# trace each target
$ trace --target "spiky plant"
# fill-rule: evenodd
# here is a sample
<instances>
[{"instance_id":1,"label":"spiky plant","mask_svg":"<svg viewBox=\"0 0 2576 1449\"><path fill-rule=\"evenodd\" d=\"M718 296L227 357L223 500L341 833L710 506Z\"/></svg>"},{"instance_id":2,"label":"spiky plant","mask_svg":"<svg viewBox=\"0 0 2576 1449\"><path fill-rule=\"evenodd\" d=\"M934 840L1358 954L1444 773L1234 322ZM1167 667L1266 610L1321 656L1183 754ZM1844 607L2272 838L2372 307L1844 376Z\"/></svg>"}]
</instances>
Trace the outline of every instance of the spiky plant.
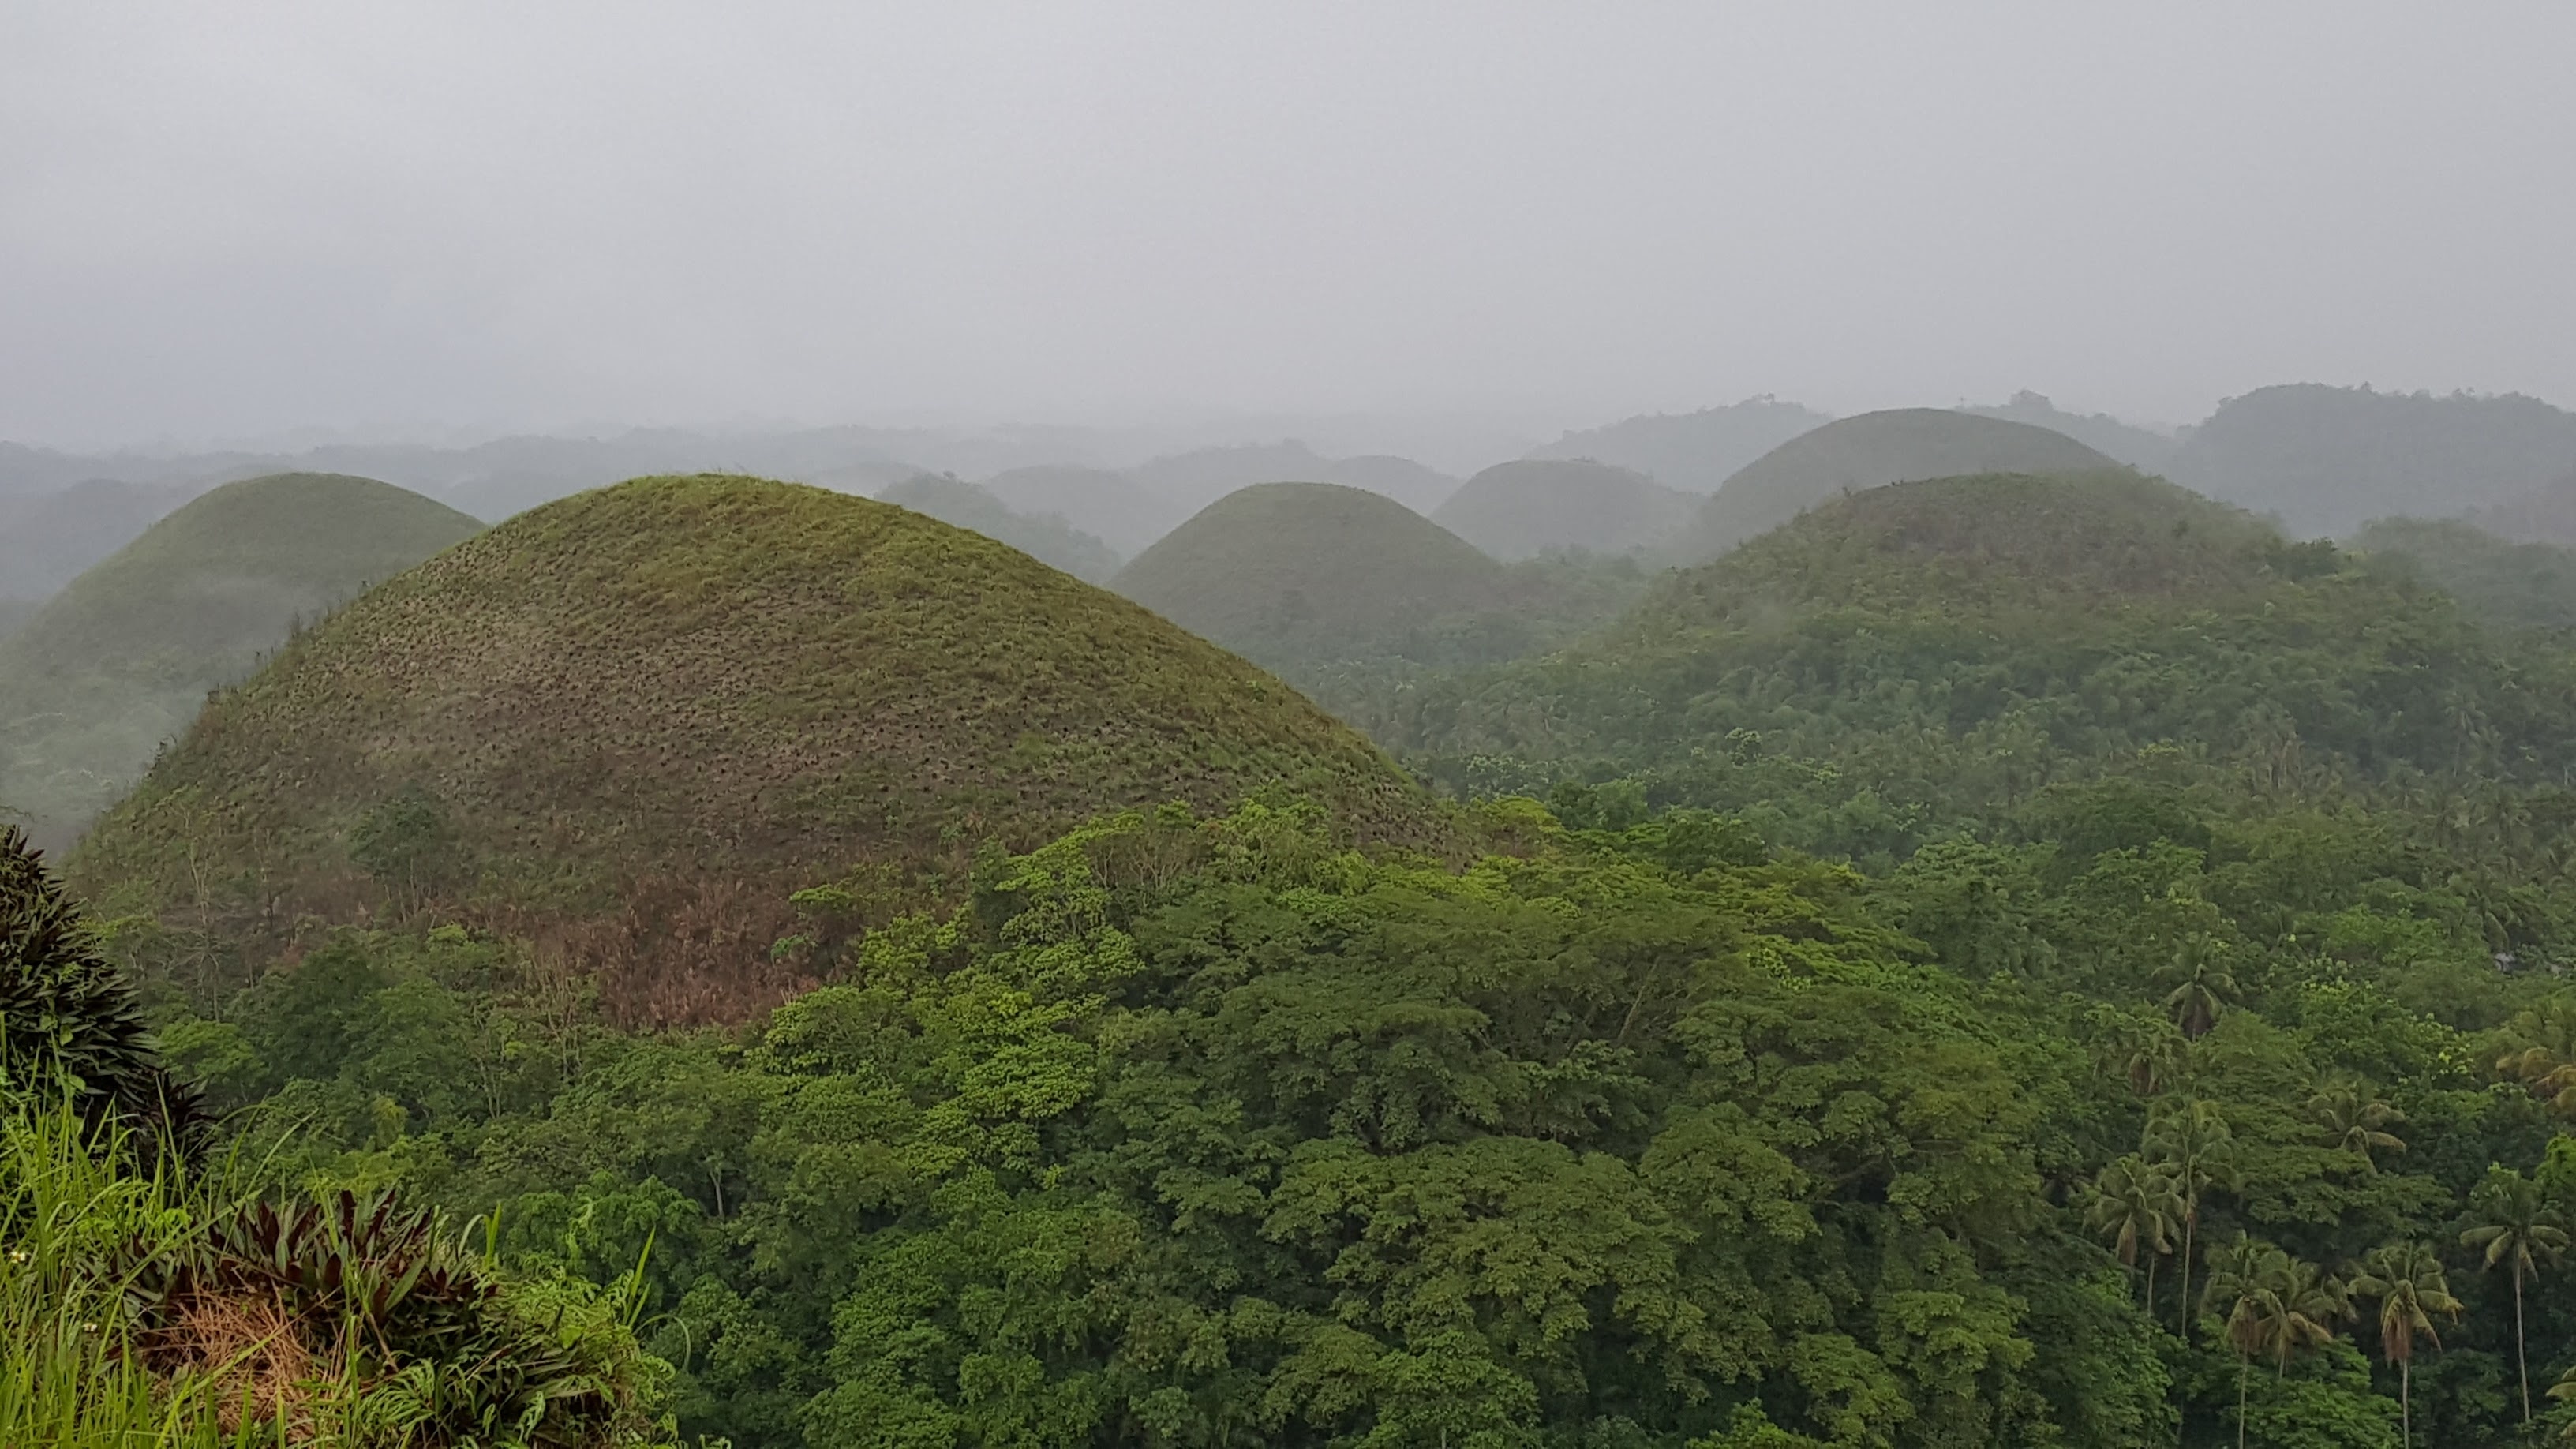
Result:
<instances>
[{"instance_id":1,"label":"spiky plant","mask_svg":"<svg viewBox=\"0 0 2576 1449\"><path fill-rule=\"evenodd\" d=\"M0 1097L36 1102L65 1098L93 1128L112 1116L135 1133L130 1140L147 1149L167 1145L190 1152L203 1137L204 1112L194 1091L174 1079L162 1062L130 984L101 954L88 926L21 830L0 827Z\"/></svg>"}]
</instances>

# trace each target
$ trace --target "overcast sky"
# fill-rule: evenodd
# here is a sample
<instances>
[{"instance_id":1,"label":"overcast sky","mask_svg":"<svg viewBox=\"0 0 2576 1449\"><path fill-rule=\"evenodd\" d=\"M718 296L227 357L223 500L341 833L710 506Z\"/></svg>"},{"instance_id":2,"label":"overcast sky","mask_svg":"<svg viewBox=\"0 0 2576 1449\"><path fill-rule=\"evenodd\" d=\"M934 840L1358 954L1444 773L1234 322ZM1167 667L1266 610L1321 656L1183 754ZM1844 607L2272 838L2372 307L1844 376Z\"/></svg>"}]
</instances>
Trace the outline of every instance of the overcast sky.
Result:
<instances>
[{"instance_id":1,"label":"overcast sky","mask_svg":"<svg viewBox=\"0 0 2576 1449\"><path fill-rule=\"evenodd\" d=\"M2576 4L1557 4L764 4L0 3L0 438L75 446L322 428L491 430L615 422L1114 420L1174 409L1529 413L1549 426L1775 394L1833 409L1994 399L2028 386L2075 407L2189 422L2222 396L2284 380L2529 392L2576 407Z\"/></svg>"}]
</instances>

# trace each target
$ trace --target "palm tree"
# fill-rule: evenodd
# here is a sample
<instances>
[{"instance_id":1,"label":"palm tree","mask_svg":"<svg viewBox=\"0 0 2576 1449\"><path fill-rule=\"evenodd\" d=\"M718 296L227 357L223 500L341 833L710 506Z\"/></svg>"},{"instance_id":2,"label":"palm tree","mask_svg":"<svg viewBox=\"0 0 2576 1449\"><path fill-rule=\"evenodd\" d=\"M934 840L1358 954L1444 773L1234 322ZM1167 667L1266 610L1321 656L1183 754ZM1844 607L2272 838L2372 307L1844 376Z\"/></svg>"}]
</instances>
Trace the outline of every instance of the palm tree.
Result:
<instances>
[{"instance_id":1,"label":"palm tree","mask_svg":"<svg viewBox=\"0 0 2576 1449\"><path fill-rule=\"evenodd\" d=\"M2343 1079L2325 1082L2307 1103L2312 1119L2323 1129L2331 1147L2360 1156L2367 1170L2375 1171L2374 1150L2404 1152L2406 1143L2385 1128L2407 1121L2404 1113L2386 1101L2372 1096L2357 1081Z\"/></svg>"},{"instance_id":2,"label":"palm tree","mask_svg":"<svg viewBox=\"0 0 2576 1449\"><path fill-rule=\"evenodd\" d=\"M2533 1091L2563 1114L2576 1117L2576 996L2560 994L2516 1014L2503 1029L2506 1047L2495 1063L2498 1071L2527 1083Z\"/></svg>"},{"instance_id":3,"label":"palm tree","mask_svg":"<svg viewBox=\"0 0 2576 1449\"><path fill-rule=\"evenodd\" d=\"M2240 1358L2239 1444L2242 1449L2246 1433L2246 1374L2254 1355L2265 1354L2274 1358L2277 1376L2285 1377L2287 1364L2295 1354L2333 1342L2333 1323L2351 1315L2350 1294L2344 1285L2314 1264L2294 1258L2285 1251L2246 1239L2213 1250L2204 1306L2227 1310L2226 1337Z\"/></svg>"},{"instance_id":4,"label":"palm tree","mask_svg":"<svg viewBox=\"0 0 2576 1449\"><path fill-rule=\"evenodd\" d=\"M2150 1117L2143 1146L2158 1170L2170 1179L2182 1205L2183 1247L2178 1332L2187 1342L2191 1309L2190 1278L2194 1240L2202 1193L2226 1181L2231 1133L2227 1121L2214 1103L2193 1100Z\"/></svg>"},{"instance_id":5,"label":"palm tree","mask_svg":"<svg viewBox=\"0 0 2576 1449\"><path fill-rule=\"evenodd\" d=\"M2250 1361L2265 1349L2264 1318L2261 1309L2259 1279L2265 1256L2275 1249L2243 1237L2212 1248L2209 1254L2210 1274L2205 1291L2204 1308L2226 1308L2226 1337L2239 1356L2238 1445L2243 1449L2246 1435L2246 1387Z\"/></svg>"},{"instance_id":6,"label":"palm tree","mask_svg":"<svg viewBox=\"0 0 2576 1449\"><path fill-rule=\"evenodd\" d=\"M2547 1396L2554 1399L2576 1399L2576 1367L2571 1367L2552 1388L2547 1391ZM2576 1443L2576 1422L2571 1422L2561 1435L2562 1442Z\"/></svg>"},{"instance_id":7,"label":"palm tree","mask_svg":"<svg viewBox=\"0 0 2576 1449\"><path fill-rule=\"evenodd\" d=\"M2185 937L2159 978L2178 982L2164 1000L2164 1006L2188 1040L2196 1041L2214 1027L2226 1004L2238 995L2238 986L2224 962L2225 943L2203 932L2194 932Z\"/></svg>"},{"instance_id":8,"label":"palm tree","mask_svg":"<svg viewBox=\"0 0 2576 1449\"><path fill-rule=\"evenodd\" d=\"M2109 1238L2122 1263L2134 1270L2142 1247L2148 1252L2146 1300L2152 1314L2155 1261L2172 1250L2171 1234L2183 1215L2184 1204L2172 1178L2132 1153L2105 1167L2092 1186L2085 1216L2088 1228Z\"/></svg>"},{"instance_id":9,"label":"palm tree","mask_svg":"<svg viewBox=\"0 0 2576 1449\"><path fill-rule=\"evenodd\" d=\"M2511 1273L2515 1300L2518 1357L2524 1422L2530 1424L2529 1382L2524 1320L2523 1281L2545 1265L2556 1263L2569 1245L2569 1236L2545 1201L2539 1184L2515 1171L2495 1167L2473 1197L2471 1209L2480 1215L2478 1223L2462 1234L2462 1245L2481 1250L2487 1270L2506 1265Z\"/></svg>"},{"instance_id":10,"label":"palm tree","mask_svg":"<svg viewBox=\"0 0 2576 1449\"><path fill-rule=\"evenodd\" d=\"M2415 1336L2422 1333L2438 1351L2441 1344L2432 1320L2435 1314L2456 1319L2464 1306L2449 1290L2444 1267L2430 1243L2407 1242L2382 1246L2365 1257L2361 1274L2350 1284L2353 1294L2379 1301L2378 1326L2386 1360L2401 1369L2401 1449L2411 1449L2411 1365Z\"/></svg>"}]
</instances>

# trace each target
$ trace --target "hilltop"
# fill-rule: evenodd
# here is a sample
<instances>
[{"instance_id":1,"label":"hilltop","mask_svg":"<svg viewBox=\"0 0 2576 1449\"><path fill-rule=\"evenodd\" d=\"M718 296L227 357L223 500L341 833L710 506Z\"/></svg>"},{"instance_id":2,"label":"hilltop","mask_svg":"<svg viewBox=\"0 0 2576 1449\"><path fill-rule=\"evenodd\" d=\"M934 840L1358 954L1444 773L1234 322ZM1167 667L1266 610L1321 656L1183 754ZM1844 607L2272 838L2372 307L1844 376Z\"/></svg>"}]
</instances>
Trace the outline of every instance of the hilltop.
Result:
<instances>
[{"instance_id":1,"label":"hilltop","mask_svg":"<svg viewBox=\"0 0 2576 1449\"><path fill-rule=\"evenodd\" d=\"M2309 384L2267 387L2227 401L2192 433L2173 461L2172 476L2202 492L2279 516L2297 533L2341 535L2370 519L2397 515L2436 516L2512 502L2576 470L2576 416L2526 395L2407 394Z\"/></svg>"},{"instance_id":2,"label":"hilltop","mask_svg":"<svg viewBox=\"0 0 2576 1449\"><path fill-rule=\"evenodd\" d=\"M1504 604L1510 585L1505 567L1432 521L1375 492L1335 484L1286 482L1248 486L1209 506L1142 553L1116 576L1116 590L1177 624L1269 666L1399 652L1406 638Z\"/></svg>"},{"instance_id":3,"label":"hilltop","mask_svg":"<svg viewBox=\"0 0 2576 1449\"><path fill-rule=\"evenodd\" d=\"M1702 509L1674 550L1683 560L1703 561L1796 517L1801 512L1841 496L1897 482L1990 473L2052 474L2115 467L2113 460L2067 436L2027 424L1939 409L1897 409L1864 414L1830 423L1776 448L1730 477Z\"/></svg>"},{"instance_id":4,"label":"hilltop","mask_svg":"<svg viewBox=\"0 0 2576 1449\"><path fill-rule=\"evenodd\" d=\"M2163 474L2169 469L2180 443L2174 435L2129 423L2107 413L2080 414L2060 409L2049 397L2024 389L2000 405L1964 406L1957 411L2036 426L2068 436L2119 462L2150 473Z\"/></svg>"},{"instance_id":5,"label":"hilltop","mask_svg":"<svg viewBox=\"0 0 2576 1449\"><path fill-rule=\"evenodd\" d=\"M895 504L1005 543L1047 564L1092 583L1105 583L1119 569L1119 555L1101 539L1077 529L1058 514L1017 511L989 489L948 476L918 474L878 494L881 501Z\"/></svg>"},{"instance_id":6,"label":"hilltop","mask_svg":"<svg viewBox=\"0 0 2576 1449\"><path fill-rule=\"evenodd\" d=\"M0 799L53 835L86 821L141 773L159 743L182 730L211 688L246 676L262 653L285 643L291 630L478 530L475 520L434 501L371 479L294 473L230 484L192 500L72 582L0 645Z\"/></svg>"},{"instance_id":7,"label":"hilltop","mask_svg":"<svg viewBox=\"0 0 2576 1449\"><path fill-rule=\"evenodd\" d=\"M1831 421L1831 415L1765 395L1731 405L1677 415L1641 415L1599 428L1568 432L1557 441L1530 452L1531 459L1592 460L1632 469L1674 490L1704 494L1713 492L1731 475L1766 452Z\"/></svg>"},{"instance_id":8,"label":"hilltop","mask_svg":"<svg viewBox=\"0 0 2576 1449\"><path fill-rule=\"evenodd\" d=\"M1670 799L1743 810L1780 791L1827 797L1823 813L1783 828L1809 844L1853 851L1896 848L1939 821L2015 809L2045 783L2155 766L2216 790L2364 790L2416 780L2544 782L2576 746L2576 666L2486 631L2450 598L2399 571L2369 567L2325 543L2290 544L2255 516L2124 469L2058 477L1984 476L1893 485L1830 502L1712 562L1668 577L1611 632L1553 656L1423 688L1387 738L1455 788L1544 787L1551 778L1618 770L1659 781Z\"/></svg>"},{"instance_id":9,"label":"hilltop","mask_svg":"<svg viewBox=\"0 0 2576 1449\"><path fill-rule=\"evenodd\" d=\"M1276 680L1135 606L983 537L898 507L810 488L725 475L641 479L530 510L380 587L296 640L251 681L223 695L82 846L75 880L168 909L208 887L240 892L235 932L275 932L304 912L324 921L357 919L371 907L425 899L583 952L606 973L625 1019L726 1015L755 1007L767 944L790 931L783 901L792 888L850 875L881 906L955 891L974 839L1033 842L1098 812L1178 798L1213 806L1282 780L1309 791L1366 839L1426 842L1442 832L1425 798L1374 748Z\"/></svg>"},{"instance_id":10,"label":"hilltop","mask_svg":"<svg viewBox=\"0 0 2576 1449\"><path fill-rule=\"evenodd\" d=\"M1474 475L1432 514L1432 520L1497 559L1516 560L1569 549L1612 555L1656 547L1691 517L1696 501L1631 469L1589 460L1520 460L1492 466Z\"/></svg>"}]
</instances>

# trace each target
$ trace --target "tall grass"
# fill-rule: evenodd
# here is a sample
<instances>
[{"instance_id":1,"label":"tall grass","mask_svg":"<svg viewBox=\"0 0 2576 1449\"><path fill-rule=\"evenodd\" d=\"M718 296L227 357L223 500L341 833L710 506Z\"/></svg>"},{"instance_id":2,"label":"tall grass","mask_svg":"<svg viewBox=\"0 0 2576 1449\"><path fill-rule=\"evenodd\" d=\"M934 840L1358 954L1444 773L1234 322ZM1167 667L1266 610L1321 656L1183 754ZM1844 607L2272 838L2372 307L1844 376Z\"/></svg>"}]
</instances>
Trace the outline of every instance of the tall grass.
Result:
<instances>
[{"instance_id":1,"label":"tall grass","mask_svg":"<svg viewBox=\"0 0 2576 1449\"><path fill-rule=\"evenodd\" d=\"M242 1446L286 1442L281 1425L261 1424L220 1398L217 1378L166 1381L143 1366L131 1343L126 1293L142 1263L196 1234L221 1201L228 1170L184 1177L167 1165L143 1169L119 1128L91 1130L67 1104L51 1110L20 1108L0 1115L0 1444L19 1449L135 1449L145 1446Z\"/></svg>"}]
</instances>

